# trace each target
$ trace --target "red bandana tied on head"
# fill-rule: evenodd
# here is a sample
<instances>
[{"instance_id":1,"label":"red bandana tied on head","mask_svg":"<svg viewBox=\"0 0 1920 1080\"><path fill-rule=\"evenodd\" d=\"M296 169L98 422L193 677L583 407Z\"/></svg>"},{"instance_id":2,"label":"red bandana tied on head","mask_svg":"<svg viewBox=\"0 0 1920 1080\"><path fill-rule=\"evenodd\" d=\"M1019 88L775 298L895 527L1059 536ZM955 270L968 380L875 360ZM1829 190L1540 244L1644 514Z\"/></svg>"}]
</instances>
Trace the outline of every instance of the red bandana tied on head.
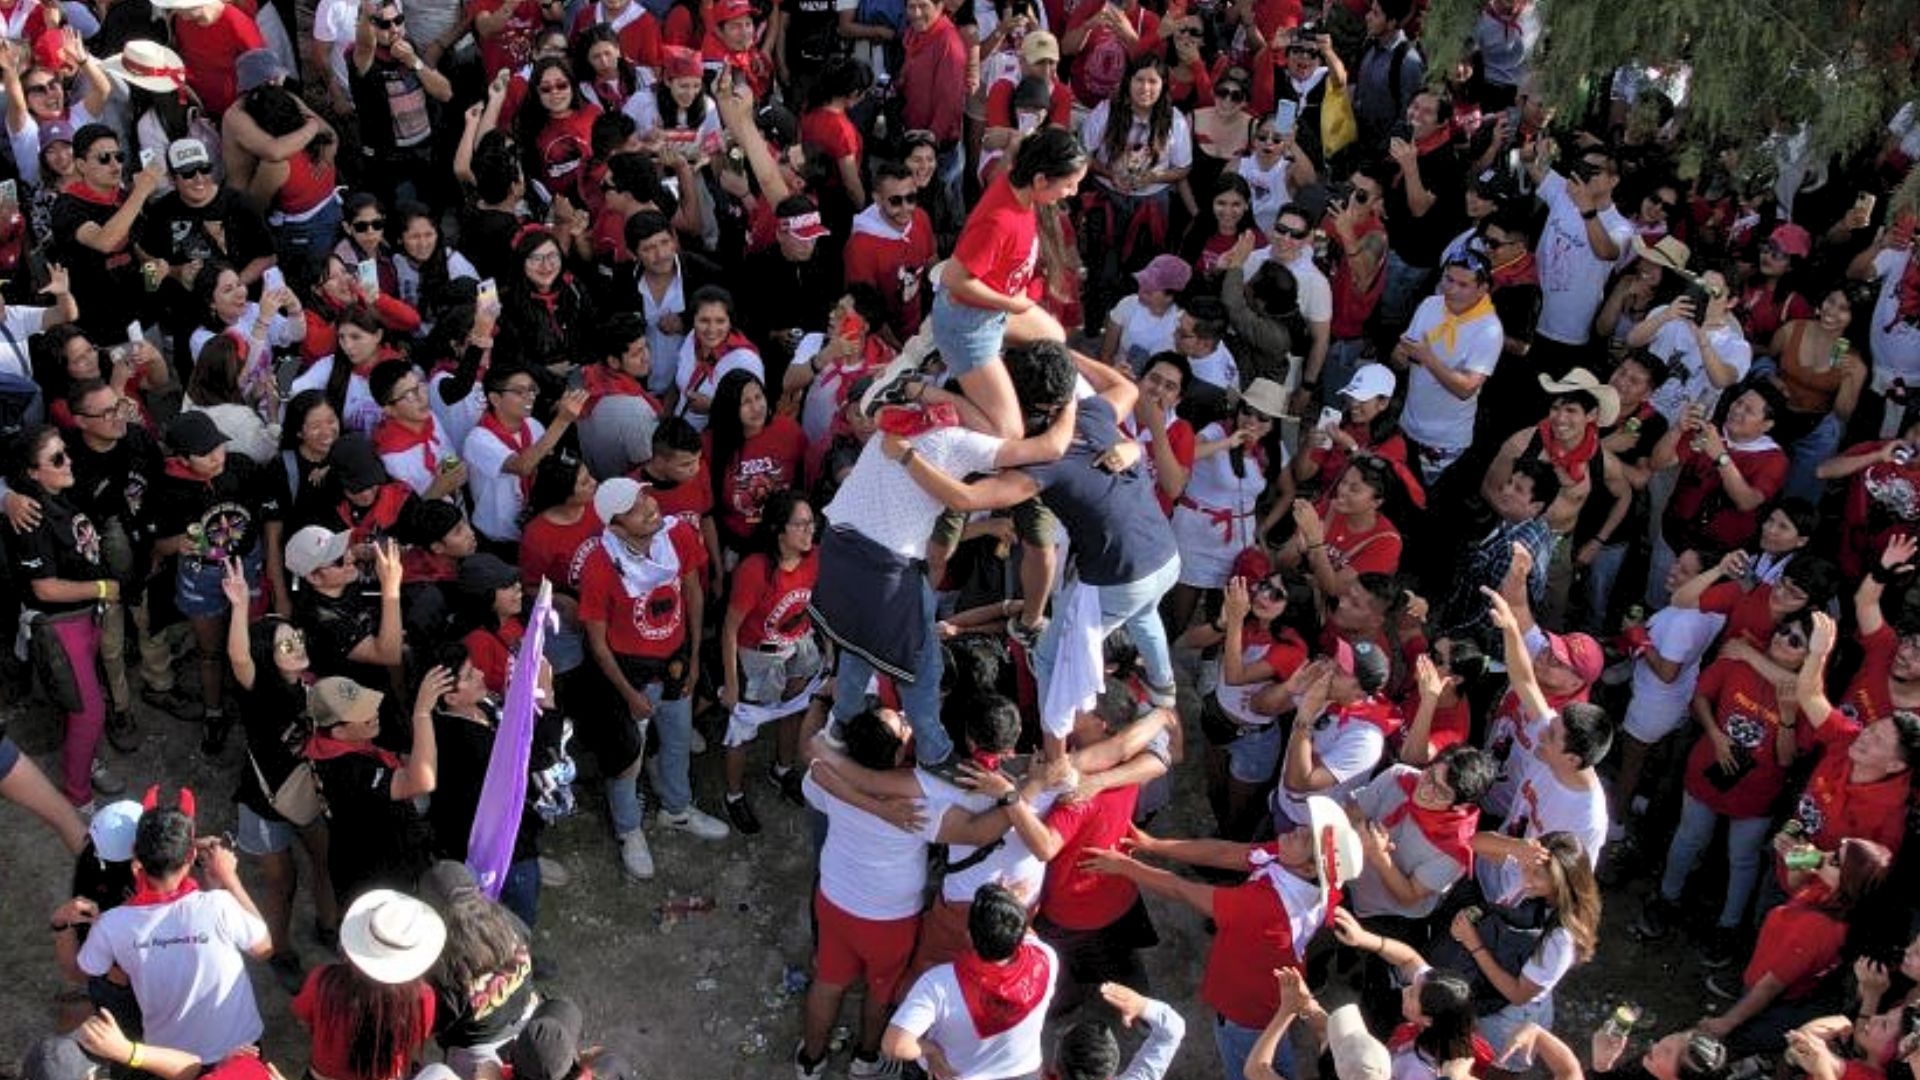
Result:
<instances>
[{"instance_id":1,"label":"red bandana tied on head","mask_svg":"<svg viewBox=\"0 0 1920 1080\"><path fill-rule=\"evenodd\" d=\"M1470 841L1477 830L1479 811L1477 806L1468 805L1439 810L1429 810L1418 805L1413 798L1419 777L1419 773L1407 773L1397 778L1396 783L1404 794L1405 801L1381 820L1382 826L1391 829L1410 816L1425 838L1438 850L1452 858L1468 870L1472 869L1473 857Z\"/></svg>"},{"instance_id":2,"label":"red bandana tied on head","mask_svg":"<svg viewBox=\"0 0 1920 1080\"><path fill-rule=\"evenodd\" d=\"M948 403L938 403L914 408L887 408L882 411L876 423L877 428L884 433L910 438L935 430L957 426L960 422L956 407Z\"/></svg>"},{"instance_id":3,"label":"red bandana tied on head","mask_svg":"<svg viewBox=\"0 0 1920 1080\"><path fill-rule=\"evenodd\" d=\"M1585 480L1588 464L1599 452L1599 437L1596 423L1588 423L1579 442L1573 447L1564 447L1557 439L1551 430L1550 421L1542 421L1537 428L1544 452L1553 466L1577 484Z\"/></svg>"},{"instance_id":4,"label":"red bandana tied on head","mask_svg":"<svg viewBox=\"0 0 1920 1080\"><path fill-rule=\"evenodd\" d=\"M988 963L970 948L954 960L955 975L972 1022L980 1039L990 1038L1013 1028L1029 1015L1046 996L1051 980L1051 971L1045 952L1035 944L1023 940L1012 959L1003 964Z\"/></svg>"}]
</instances>

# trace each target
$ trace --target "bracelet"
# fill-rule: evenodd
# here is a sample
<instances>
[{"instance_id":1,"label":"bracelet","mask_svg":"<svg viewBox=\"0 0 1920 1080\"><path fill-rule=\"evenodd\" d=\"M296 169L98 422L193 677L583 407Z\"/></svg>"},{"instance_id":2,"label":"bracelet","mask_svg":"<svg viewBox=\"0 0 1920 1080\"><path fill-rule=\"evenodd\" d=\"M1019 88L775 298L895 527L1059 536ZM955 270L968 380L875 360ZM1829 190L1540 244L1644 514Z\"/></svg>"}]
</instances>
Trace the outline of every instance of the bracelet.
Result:
<instances>
[{"instance_id":1,"label":"bracelet","mask_svg":"<svg viewBox=\"0 0 1920 1080\"><path fill-rule=\"evenodd\" d=\"M100 600L107 599L109 590L107 581L103 579L95 581L96 598Z\"/></svg>"},{"instance_id":2,"label":"bracelet","mask_svg":"<svg viewBox=\"0 0 1920 1080\"><path fill-rule=\"evenodd\" d=\"M1476 955L1487 951L1485 946L1481 945L1470 950L1470 955Z\"/></svg>"},{"instance_id":3,"label":"bracelet","mask_svg":"<svg viewBox=\"0 0 1920 1080\"><path fill-rule=\"evenodd\" d=\"M131 1043L130 1053L126 1064L129 1069L140 1069L143 1063L142 1044L136 1041Z\"/></svg>"},{"instance_id":4,"label":"bracelet","mask_svg":"<svg viewBox=\"0 0 1920 1080\"><path fill-rule=\"evenodd\" d=\"M904 470L908 469L917 456L917 451L910 443L899 460L900 467Z\"/></svg>"}]
</instances>

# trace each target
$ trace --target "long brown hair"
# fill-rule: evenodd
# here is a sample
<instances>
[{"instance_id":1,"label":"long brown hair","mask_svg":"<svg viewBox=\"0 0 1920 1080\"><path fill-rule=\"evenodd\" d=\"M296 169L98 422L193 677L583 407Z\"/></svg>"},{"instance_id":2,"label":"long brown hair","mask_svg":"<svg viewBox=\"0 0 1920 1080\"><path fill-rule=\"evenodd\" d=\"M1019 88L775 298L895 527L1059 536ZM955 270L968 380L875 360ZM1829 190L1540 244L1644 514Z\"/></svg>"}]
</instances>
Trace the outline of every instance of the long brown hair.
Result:
<instances>
[{"instance_id":1,"label":"long brown hair","mask_svg":"<svg viewBox=\"0 0 1920 1080\"><path fill-rule=\"evenodd\" d=\"M1155 162L1165 151L1171 137L1174 113L1166 68L1155 55L1148 53L1130 62L1122 79L1109 99L1107 121L1102 140L1101 157L1109 169L1123 165L1126 159L1134 118L1134 108L1131 97L1131 82L1139 72L1151 69L1160 77L1162 84L1161 94L1151 108L1147 120L1147 145Z\"/></svg>"},{"instance_id":2,"label":"long brown hair","mask_svg":"<svg viewBox=\"0 0 1920 1080\"><path fill-rule=\"evenodd\" d=\"M344 1028L349 1063L355 1075L376 1080L391 1080L410 1071L411 1057L427 1036L420 983L417 979L398 984L381 983L367 977L350 963L334 963L323 969L317 977L318 1003L314 1026L315 1041L334 1038L331 1032Z\"/></svg>"},{"instance_id":3,"label":"long brown hair","mask_svg":"<svg viewBox=\"0 0 1920 1080\"><path fill-rule=\"evenodd\" d=\"M1592 959L1597 944L1601 918L1601 900L1597 884L1579 840L1570 832L1553 832L1538 839L1547 851L1546 871L1551 883L1546 899L1554 911L1558 925L1569 933L1575 943L1577 959L1583 963Z\"/></svg>"}]
</instances>

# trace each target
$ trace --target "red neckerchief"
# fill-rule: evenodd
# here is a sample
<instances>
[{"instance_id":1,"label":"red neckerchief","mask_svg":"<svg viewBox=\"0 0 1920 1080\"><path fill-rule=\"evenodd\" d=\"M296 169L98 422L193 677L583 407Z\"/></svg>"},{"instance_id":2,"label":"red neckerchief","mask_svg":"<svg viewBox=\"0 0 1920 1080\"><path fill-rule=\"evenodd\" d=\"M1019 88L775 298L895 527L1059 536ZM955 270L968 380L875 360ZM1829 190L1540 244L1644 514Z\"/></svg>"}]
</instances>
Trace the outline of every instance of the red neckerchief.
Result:
<instances>
[{"instance_id":1,"label":"red neckerchief","mask_svg":"<svg viewBox=\"0 0 1920 1080\"><path fill-rule=\"evenodd\" d=\"M358 544L372 541L376 528L383 535L391 531L397 522L402 509L413 494L411 488L404 482L392 481L380 486L374 504L362 510L343 498L336 510L342 522L349 525L351 542Z\"/></svg>"},{"instance_id":2,"label":"red neckerchief","mask_svg":"<svg viewBox=\"0 0 1920 1080\"><path fill-rule=\"evenodd\" d=\"M437 469L438 463L434 448L436 431L434 418L429 414L420 428L410 428L393 418L383 418L376 426L372 434L372 440L378 452L383 455L404 453L416 447L422 448L426 466L430 472Z\"/></svg>"},{"instance_id":3,"label":"red neckerchief","mask_svg":"<svg viewBox=\"0 0 1920 1080\"><path fill-rule=\"evenodd\" d=\"M1537 429L1543 450L1552 465L1570 478L1576 484L1586 479L1587 465L1599 451L1599 438L1597 425L1590 421L1585 428L1580 442L1573 447L1567 448L1561 445L1550 430L1550 421L1542 421Z\"/></svg>"},{"instance_id":4,"label":"red neckerchief","mask_svg":"<svg viewBox=\"0 0 1920 1080\"><path fill-rule=\"evenodd\" d=\"M622 107L630 95L626 90L622 80L618 76L607 80L595 80L592 84L595 93L600 99L602 108L607 111L620 111Z\"/></svg>"},{"instance_id":5,"label":"red neckerchief","mask_svg":"<svg viewBox=\"0 0 1920 1080\"><path fill-rule=\"evenodd\" d=\"M905 54L909 58L931 46L935 39L940 36L943 24L950 25L950 20L945 13L937 14L925 31L916 32L909 30L904 43Z\"/></svg>"},{"instance_id":6,"label":"red neckerchief","mask_svg":"<svg viewBox=\"0 0 1920 1080\"><path fill-rule=\"evenodd\" d=\"M70 182L61 189L63 193L95 205L107 207L118 207L122 201L122 194L117 188L103 192L91 187L79 179Z\"/></svg>"},{"instance_id":7,"label":"red neckerchief","mask_svg":"<svg viewBox=\"0 0 1920 1080\"><path fill-rule=\"evenodd\" d=\"M171 903L198 891L199 887L191 874L186 875L173 891L164 893L154 890L146 873L136 862L133 871L136 888L131 897L125 902L127 906L159 906Z\"/></svg>"},{"instance_id":8,"label":"red neckerchief","mask_svg":"<svg viewBox=\"0 0 1920 1080\"><path fill-rule=\"evenodd\" d=\"M1390 1052L1397 1053L1413 1049L1421 1029L1415 1022L1405 1021L1393 1030L1386 1044ZM1472 1038L1472 1057L1475 1063L1472 1075L1485 1075L1485 1070L1495 1064L1494 1048L1476 1033Z\"/></svg>"},{"instance_id":9,"label":"red neckerchief","mask_svg":"<svg viewBox=\"0 0 1920 1080\"><path fill-rule=\"evenodd\" d=\"M1453 138L1453 133L1450 127L1442 125L1427 136L1415 140L1415 145L1419 156L1424 156L1450 143Z\"/></svg>"},{"instance_id":10,"label":"red neckerchief","mask_svg":"<svg viewBox=\"0 0 1920 1080\"><path fill-rule=\"evenodd\" d=\"M1522 254L1504 264L1491 267L1491 279L1492 291L1496 292L1503 288L1524 284L1539 284L1537 265L1534 256L1530 251Z\"/></svg>"},{"instance_id":11,"label":"red neckerchief","mask_svg":"<svg viewBox=\"0 0 1920 1080\"><path fill-rule=\"evenodd\" d=\"M980 750L973 750L969 756L974 764L987 771L997 771L1001 761L1001 754Z\"/></svg>"},{"instance_id":12,"label":"red neckerchief","mask_svg":"<svg viewBox=\"0 0 1920 1080\"><path fill-rule=\"evenodd\" d=\"M1513 12L1509 15L1504 16L1499 13L1493 3L1487 3L1482 12L1491 18L1503 28L1503 37L1519 37L1523 35L1523 28L1519 19L1528 6L1525 2L1515 3Z\"/></svg>"},{"instance_id":13,"label":"red neckerchief","mask_svg":"<svg viewBox=\"0 0 1920 1080\"><path fill-rule=\"evenodd\" d=\"M533 439L530 425L523 420L517 433L510 433L498 419L494 411L490 410L483 414L478 425L495 435L511 451L510 456L519 454L532 445ZM533 477L531 472L518 478L523 499L530 494Z\"/></svg>"},{"instance_id":14,"label":"red neckerchief","mask_svg":"<svg viewBox=\"0 0 1920 1080\"><path fill-rule=\"evenodd\" d=\"M643 398L658 412L663 411L660 405L635 377L612 369L603 364L594 364L583 369L583 385L590 395L580 414L580 419L586 419L601 400L608 396L631 396Z\"/></svg>"},{"instance_id":15,"label":"red neckerchief","mask_svg":"<svg viewBox=\"0 0 1920 1080\"><path fill-rule=\"evenodd\" d=\"M1004 964L992 964L982 959L970 947L954 960L955 976L979 1039L986 1039L1010 1030L1032 1013L1046 995L1051 974L1045 953L1037 945L1023 941L1012 958Z\"/></svg>"},{"instance_id":16,"label":"red neckerchief","mask_svg":"<svg viewBox=\"0 0 1920 1080\"><path fill-rule=\"evenodd\" d=\"M1895 292L1896 308L1894 316L1882 330L1890 330L1901 321L1911 324L1920 323L1920 258L1910 252L1907 264Z\"/></svg>"},{"instance_id":17,"label":"red neckerchief","mask_svg":"<svg viewBox=\"0 0 1920 1080\"><path fill-rule=\"evenodd\" d=\"M708 379L725 356L738 349L745 349L758 355L758 351L750 340L738 330L731 330L726 338L713 350L706 350L695 339L695 353L696 365L687 384L688 393L698 393L698 387Z\"/></svg>"},{"instance_id":18,"label":"red neckerchief","mask_svg":"<svg viewBox=\"0 0 1920 1080\"><path fill-rule=\"evenodd\" d=\"M1349 705L1333 707L1333 715L1337 727L1356 721L1363 721L1377 727L1384 737L1391 737L1401 725L1401 719L1392 703L1379 696L1375 695Z\"/></svg>"},{"instance_id":19,"label":"red neckerchief","mask_svg":"<svg viewBox=\"0 0 1920 1080\"><path fill-rule=\"evenodd\" d=\"M179 479L202 484L211 489L217 477L203 477L193 471L190 466L183 458L169 457L163 462L163 470L166 475Z\"/></svg>"},{"instance_id":20,"label":"red neckerchief","mask_svg":"<svg viewBox=\"0 0 1920 1080\"><path fill-rule=\"evenodd\" d=\"M1381 824L1390 829L1410 817L1425 838L1438 850L1452 858L1468 870L1472 870L1473 854L1469 842L1477 830L1479 811L1474 804L1435 811L1421 807L1413 800L1418 781L1418 773L1405 773L1395 780L1406 800L1382 819Z\"/></svg>"},{"instance_id":21,"label":"red neckerchief","mask_svg":"<svg viewBox=\"0 0 1920 1080\"><path fill-rule=\"evenodd\" d=\"M337 739L317 731L309 739L304 749L304 756L313 761L332 760L354 755L369 757L392 769L403 768L403 762L397 754L368 742L351 742Z\"/></svg>"}]
</instances>

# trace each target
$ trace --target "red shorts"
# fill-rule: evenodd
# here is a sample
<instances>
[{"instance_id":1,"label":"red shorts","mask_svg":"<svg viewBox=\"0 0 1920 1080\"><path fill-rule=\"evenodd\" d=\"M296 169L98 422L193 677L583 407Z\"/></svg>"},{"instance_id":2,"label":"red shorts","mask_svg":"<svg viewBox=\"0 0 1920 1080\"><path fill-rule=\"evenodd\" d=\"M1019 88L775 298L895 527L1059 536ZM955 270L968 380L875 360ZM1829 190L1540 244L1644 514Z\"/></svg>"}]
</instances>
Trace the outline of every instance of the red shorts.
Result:
<instances>
[{"instance_id":1,"label":"red shorts","mask_svg":"<svg viewBox=\"0 0 1920 1080\"><path fill-rule=\"evenodd\" d=\"M815 956L815 979L825 984L845 987L864 978L869 997L890 1003L912 957L921 921L920 914L893 920L871 920L854 916L837 906L816 888L813 906L820 931Z\"/></svg>"}]
</instances>

